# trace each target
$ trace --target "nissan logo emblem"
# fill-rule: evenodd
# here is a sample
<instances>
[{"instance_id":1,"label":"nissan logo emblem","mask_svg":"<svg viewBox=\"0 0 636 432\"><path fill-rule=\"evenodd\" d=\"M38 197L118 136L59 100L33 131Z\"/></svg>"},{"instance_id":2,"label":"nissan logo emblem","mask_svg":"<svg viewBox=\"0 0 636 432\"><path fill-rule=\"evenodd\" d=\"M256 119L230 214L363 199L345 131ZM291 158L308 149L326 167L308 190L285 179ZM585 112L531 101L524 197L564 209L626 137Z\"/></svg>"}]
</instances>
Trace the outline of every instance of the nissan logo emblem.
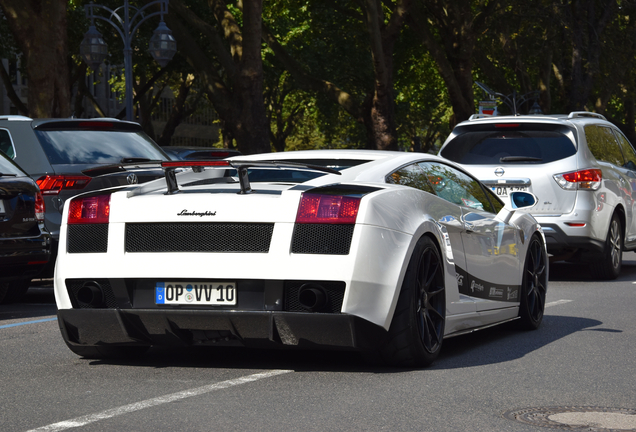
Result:
<instances>
[{"instance_id":1,"label":"nissan logo emblem","mask_svg":"<svg viewBox=\"0 0 636 432\"><path fill-rule=\"evenodd\" d=\"M130 173L126 178L128 184L132 185L134 184L138 184L138 178L136 174L132 173Z\"/></svg>"},{"instance_id":2,"label":"nissan logo emblem","mask_svg":"<svg viewBox=\"0 0 636 432\"><path fill-rule=\"evenodd\" d=\"M505 172L503 168L501 167L497 167L494 172L496 176L500 177L504 175Z\"/></svg>"}]
</instances>

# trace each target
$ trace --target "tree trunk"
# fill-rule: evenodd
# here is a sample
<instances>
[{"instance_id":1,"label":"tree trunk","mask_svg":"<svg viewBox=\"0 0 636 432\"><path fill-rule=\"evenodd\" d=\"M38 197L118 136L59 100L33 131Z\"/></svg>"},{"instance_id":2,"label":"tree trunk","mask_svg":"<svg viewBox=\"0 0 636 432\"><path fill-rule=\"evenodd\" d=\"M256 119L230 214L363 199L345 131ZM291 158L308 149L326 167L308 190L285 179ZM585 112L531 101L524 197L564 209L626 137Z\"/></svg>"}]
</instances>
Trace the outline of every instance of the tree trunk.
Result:
<instances>
[{"instance_id":1,"label":"tree trunk","mask_svg":"<svg viewBox=\"0 0 636 432\"><path fill-rule=\"evenodd\" d=\"M5 16L17 43L23 55L23 61L28 79L28 108L30 116L35 118L54 117L68 117L71 113L70 79L68 66L66 0L0 0Z\"/></svg>"}]
</instances>

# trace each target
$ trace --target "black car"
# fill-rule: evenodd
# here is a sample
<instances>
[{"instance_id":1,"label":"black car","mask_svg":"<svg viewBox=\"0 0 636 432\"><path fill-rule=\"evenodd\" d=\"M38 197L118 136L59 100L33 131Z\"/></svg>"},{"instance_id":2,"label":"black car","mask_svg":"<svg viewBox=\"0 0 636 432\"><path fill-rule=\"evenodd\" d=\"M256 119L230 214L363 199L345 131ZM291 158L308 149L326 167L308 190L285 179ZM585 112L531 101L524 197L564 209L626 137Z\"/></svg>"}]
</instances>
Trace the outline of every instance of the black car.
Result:
<instances>
[{"instance_id":1,"label":"black car","mask_svg":"<svg viewBox=\"0 0 636 432\"><path fill-rule=\"evenodd\" d=\"M50 237L44 227L44 203L43 196L37 185L25 172L6 156L0 152L0 304L19 300L27 291L32 278L38 276L50 259Z\"/></svg>"},{"instance_id":2,"label":"black car","mask_svg":"<svg viewBox=\"0 0 636 432\"><path fill-rule=\"evenodd\" d=\"M188 146L162 146L161 148L174 160L211 160L229 158L227 157L242 155L238 150L208 147Z\"/></svg>"},{"instance_id":3,"label":"black car","mask_svg":"<svg viewBox=\"0 0 636 432\"><path fill-rule=\"evenodd\" d=\"M160 168L150 168L96 178L92 178L82 174L83 170L116 164L142 162L153 160L162 161L171 160L168 156L143 130L139 124L115 119L33 119L22 116L0 116L0 151L12 158L28 175L36 181L42 192L46 206L45 225L52 237L52 260L42 276L52 278L59 234L59 230L63 205L66 200L82 192L116 186L141 183L164 176Z\"/></svg>"}]
</instances>

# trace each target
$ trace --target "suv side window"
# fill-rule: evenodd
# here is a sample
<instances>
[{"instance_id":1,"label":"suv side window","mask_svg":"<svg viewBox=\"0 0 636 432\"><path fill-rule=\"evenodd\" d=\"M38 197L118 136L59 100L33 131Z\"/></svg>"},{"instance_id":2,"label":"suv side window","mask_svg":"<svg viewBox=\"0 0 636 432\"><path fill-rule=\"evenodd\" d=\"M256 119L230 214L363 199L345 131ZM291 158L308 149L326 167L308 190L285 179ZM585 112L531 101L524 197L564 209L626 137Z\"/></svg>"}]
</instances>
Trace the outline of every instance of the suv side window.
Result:
<instances>
[{"instance_id":1,"label":"suv side window","mask_svg":"<svg viewBox=\"0 0 636 432\"><path fill-rule=\"evenodd\" d=\"M493 213L494 210L485 192L477 181L462 172L455 169L447 165L435 162L423 162L419 164L426 170L429 179L437 195L448 201L458 205L475 209L482 210Z\"/></svg>"},{"instance_id":2,"label":"suv side window","mask_svg":"<svg viewBox=\"0 0 636 432\"><path fill-rule=\"evenodd\" d=\"M596 125L587 125L585 128L585 133L589 149L597 160L610 163L619 166L623 166L625 162L622 152L611 129L610 128Z\"/></svg>"},{"instance_id":3,"label":"suv side window","mask_svg":"<svg viewBox=\"0 0 636 432\"><path fill-rule=\"evenodd\" d=\"M614 131L618 139L619 144L623 152L626 162L623 167L633 171L636 171L636 152L631 144L623 134L617 131Z\"/></svg>"},{"instance_id":4,"label":"suv side window","mask_svg":"<svg viewBox=\"0 0 636 432\"><path fill-rule=\"evenodd\" d=\"M10 135L8 131L4 129L0 129L0 150L11 159L15 158L15 151Z\"/></svg>"},{"instance_id":5,"label":"suv side window","mask_svg":"<svg viewBox=\"0 0 636 432\"><path fill-rule=\"evenodd\" d=\"M412 187L432 194L436 194L427 179L426 173L418 164L413 164L404 167L393 173L386 178L387 183L398 184Z\"/></svg>"}]
</instances>

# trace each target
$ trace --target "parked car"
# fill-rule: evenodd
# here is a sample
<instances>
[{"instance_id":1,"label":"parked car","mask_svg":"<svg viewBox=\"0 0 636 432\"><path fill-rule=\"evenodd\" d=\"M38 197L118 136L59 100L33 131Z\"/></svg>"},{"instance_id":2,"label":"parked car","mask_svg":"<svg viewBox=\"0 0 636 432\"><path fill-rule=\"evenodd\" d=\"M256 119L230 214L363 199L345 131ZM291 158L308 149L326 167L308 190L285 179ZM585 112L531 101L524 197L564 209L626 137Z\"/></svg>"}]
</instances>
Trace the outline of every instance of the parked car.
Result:
<instances>
[{"instance_id":1,"label":"parked car","mask_svg":"<svg viewBox=\"0 0 636 432\"><path fill-rule=\"evenodd\" d=\"M161 148L174 160L185 160L192 159L207 160L224 159L232 156L236 156L242 154L237 150L208 147L190 146L162 146Z\"/></svg>"},{"instance_id":2,"label":"parked car","mask_svg":"<svg viewBox=\"0 0 636 432\"><path fill-rule=\"evenodd\" d=\"M456 165L432 155L384 151L322 150L241 156L221 161L172 161L162 163L167 177L141 185L80 194L65 203L54 287L62 336L71 350L81 356L94 358L140 354L150 346L225 345L264 347L356 349L377 360L395 365L424 366L436 359L445 338L517 319L523 329L536 329L542 321L548 280L547 254L541 228L532 216L515 210L536 203L532 193L518 192L506 207L496 195Z\"/></svg>"},{"instance_id":3,"label":"parked car","mask_svg":"<svg viewBox=\"0 0 636 432\"><path fill-rule=\"evenodd\" d=\"M0 150L11 158L38 183L43 195L46 207L45 218L45 225L52 237L52 260L42 276L52 277L58 242L62 208L65 201L80 192L112 186L140 183L163 176L161 169L151 169L94 179L83 175L81 171L88 168L128 162L137 162L153 160L165 161L170 159L143 131L140 124L112 119L33 119L21 116L0 116Z\"/></svg>"},{"instance_id":4,"label":"parked car","mask_svg":"<svg viewBox=\"0 0 636 432\"><path fill-rule=\"evenodd\" d=\"M636 250L636 151L620 130L601 115L587 112L573 112L568 115L545 115L482 117L476 116L456 126L440 150L439 155L446 159L460 164L483 182L506 202L512 191L529 191L537 195L540 203L528 210L543 227L551 259L589 262L593 277L604 279L615 279L620 273L622 262L622 250Z\"/></svg>"},{"instance_id":5,"label":"parked car","mask_svg":"<svg viewBox=\"0 0 636 432\"><path fill-rule=\"evenodd\" d=\"M36 183L18 166L8 157L0 152L0 303L6 303L20 300L28 290L32 278L37 277L50 259L50 238L44 227L44 202L43 197Z\"/></svg>"}]
</instances>

